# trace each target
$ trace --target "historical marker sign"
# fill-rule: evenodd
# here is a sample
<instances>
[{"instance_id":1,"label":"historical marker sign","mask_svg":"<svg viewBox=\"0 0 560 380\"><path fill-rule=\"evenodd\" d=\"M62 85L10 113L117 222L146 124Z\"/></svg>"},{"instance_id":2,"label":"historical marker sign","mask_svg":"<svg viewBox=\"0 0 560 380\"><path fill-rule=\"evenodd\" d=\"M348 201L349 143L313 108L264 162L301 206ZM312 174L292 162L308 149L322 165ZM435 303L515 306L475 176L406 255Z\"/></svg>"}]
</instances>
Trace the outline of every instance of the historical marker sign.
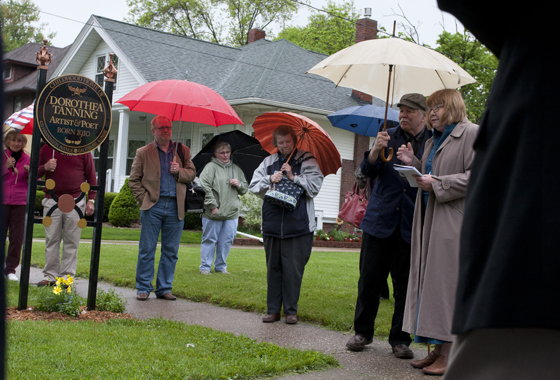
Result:
<instances>
[{"instance_id":1,"label":"historical marker sign","mask_svg":"<svg viewBox=\"0 0 560 380\"><path fill-rule=\"evenodd\" d=\"M58 77L48 82L36 102L36 119L43 138L49 145L60 152L72 155L78 155L90 152L102 144L104 140L108 137L111 125L111 105L103 89L95 82L85 76L69 74Z\"/></svg>"}]
</instances>

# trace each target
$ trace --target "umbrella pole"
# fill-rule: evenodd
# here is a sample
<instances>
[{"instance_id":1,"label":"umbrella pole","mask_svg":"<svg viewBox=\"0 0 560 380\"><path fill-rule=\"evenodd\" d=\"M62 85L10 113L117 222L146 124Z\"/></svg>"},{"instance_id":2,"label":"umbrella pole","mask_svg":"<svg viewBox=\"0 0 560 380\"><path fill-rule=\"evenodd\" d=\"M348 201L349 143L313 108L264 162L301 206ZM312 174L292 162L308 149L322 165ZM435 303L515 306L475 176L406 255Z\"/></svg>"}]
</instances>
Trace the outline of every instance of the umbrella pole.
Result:
<instances>
[{"instance_id":1,"label":"umbrella pole","mask_svg":"<svg viewBox=\"0 0 560 380\"><path fill-rule=\"evenodd\" d=\"M179 128L178 129L177 140L177 144L176 142L175 147L174 162L176 162L177 152L179 141L181 127L182 121L180 118Z\"/></svg>"},{"instance_id":2,"label":"umbrella pole","mask_svg":"<svg viewBox=\"0 0 560 380\"><path fill-rule=\"evenodd\" d=\"M387 90L386 104L385 108L384 123L382 131L385 131L387 126L388 105L390 93L391 76L392 76L393 65L389 65L389 76ZM388 162L392 159L393 155L393 148L389 148L389 153L388 157L385 155L387 148L385 148L380 152L380 156L383 162Z\"/></svg>"}]
</instances>

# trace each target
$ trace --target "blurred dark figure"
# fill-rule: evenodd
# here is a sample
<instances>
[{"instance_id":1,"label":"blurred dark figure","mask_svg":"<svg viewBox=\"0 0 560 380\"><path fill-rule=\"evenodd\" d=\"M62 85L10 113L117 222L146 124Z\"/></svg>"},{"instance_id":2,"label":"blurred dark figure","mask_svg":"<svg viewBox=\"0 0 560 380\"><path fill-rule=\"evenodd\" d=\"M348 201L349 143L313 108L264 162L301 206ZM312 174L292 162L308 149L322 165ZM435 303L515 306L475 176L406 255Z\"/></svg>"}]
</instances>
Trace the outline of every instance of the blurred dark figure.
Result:
<instances>
[{"instance_id":1,"label":"blurred dark figure","mask_svg":"<svg viewBox=\"0 0 560 380\"><path fill-rule=\"evenodd\" d=\"M6 341L5 318L0 318L0 379L4 379L5 367L5 345ZM5 310L6 304L6 296L5 281L0 281L0 310ZM4 115L4 101L3 80L0 84L0 115ZM4 217L0 217L0 226L1 236L5 235L6 227L6 221ZM2 41L0 38L0 71L4 73L3 64L3 52ZM0 243L0 250L3 262L5 259L5 241ZM0 199L3 199L3 180L0 175ZM0 215L5 215L3 202L0 202Z\"/></svg>"},{"instance_id":2,"label":"blurred dark figure","mask_svg":"<svg viewBox=\"0 0 560 380\"><path fill-rule=\"evenodd\" d=\"M455 15L470 31L500 59L499 67L474 146L476 154L468 190L461 240L458 286L452 332L457 335L445 379L514 379L558 379L560 372L557 343L560 339L560 319L556 313L560 308L557 281L560 266L558 222L560 203L557 190L560 182L556 174L558 143L560 139L554 94L560 86L560 77L554 74L557 70L557 54L546 37L555 33L557 13L535 5L516 9L507 1L464 1L438 0L440 8ZM538 36L522 20L538 20Z\"/></svg>"}]
</instances>

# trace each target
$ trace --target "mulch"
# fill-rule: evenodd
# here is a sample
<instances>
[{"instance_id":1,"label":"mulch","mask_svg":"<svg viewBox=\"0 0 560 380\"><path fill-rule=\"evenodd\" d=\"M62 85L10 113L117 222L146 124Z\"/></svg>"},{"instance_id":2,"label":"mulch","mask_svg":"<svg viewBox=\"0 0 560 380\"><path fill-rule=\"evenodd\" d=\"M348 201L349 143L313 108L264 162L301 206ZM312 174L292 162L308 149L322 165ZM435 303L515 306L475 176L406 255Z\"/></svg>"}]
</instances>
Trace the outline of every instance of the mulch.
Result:
<instances>
[{"instance_id":1,"label":"mulch","mask_svg":"<svg viewBox=\"0 0 560 380\"><path fill-rule=\"evenodd\" d=\"M118 313L106 311L98 311L96 310L88 311L86 306L80 308L82 311L78 317L71 317L65 314L57 312L49 312L39 311L29 307L25 310L17 310L17 307L6 307L6 321L13 321L38 320L49 321L59 320L76 322L83 321L93 321L102 323L112 319L133 319L131 315L126 313Z\"/></svg>"}]
</instances>

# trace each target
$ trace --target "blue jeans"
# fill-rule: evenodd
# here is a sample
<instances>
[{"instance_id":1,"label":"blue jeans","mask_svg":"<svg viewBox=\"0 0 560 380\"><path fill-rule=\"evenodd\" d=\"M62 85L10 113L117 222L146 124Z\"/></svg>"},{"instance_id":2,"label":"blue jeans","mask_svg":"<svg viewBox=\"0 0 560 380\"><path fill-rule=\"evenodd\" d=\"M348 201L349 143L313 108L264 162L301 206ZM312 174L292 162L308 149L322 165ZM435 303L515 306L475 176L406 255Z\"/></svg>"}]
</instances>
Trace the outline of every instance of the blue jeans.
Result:
<instances>
[{"instance_id":1,"label":"blue jeans","mask_svg":"<svg viewBox=\"0 0 560 380\"><path fill-rule=\"evenodd\" d=\"M154 277L154 263L158 237L161 230L161 255L158 268L155 293L158 297L169 291L171 291L175 268L178 257L178 249L184 224L183 220L178 219L177 203L176 198L166 197L160 197L157 203L149 209L141 211L141 229L136 276L136 283L137 293L145 292L149 295L153 290L152 281Z\"/></svg>"},{"instance_id":2,"label":"blue jeans","mask_svg":"<svg viewBox=\"0 0 560 380\"><path fill-rule=\"evenodd\" d=\"M226 220L212 220L202 216L203 232L201 246L201 261L200 270L206 270L210 272L215 253L214 270L220 272L226 271L227 267L226 261L237 232L238 219Z\"/></svg>"}]
</instances>

